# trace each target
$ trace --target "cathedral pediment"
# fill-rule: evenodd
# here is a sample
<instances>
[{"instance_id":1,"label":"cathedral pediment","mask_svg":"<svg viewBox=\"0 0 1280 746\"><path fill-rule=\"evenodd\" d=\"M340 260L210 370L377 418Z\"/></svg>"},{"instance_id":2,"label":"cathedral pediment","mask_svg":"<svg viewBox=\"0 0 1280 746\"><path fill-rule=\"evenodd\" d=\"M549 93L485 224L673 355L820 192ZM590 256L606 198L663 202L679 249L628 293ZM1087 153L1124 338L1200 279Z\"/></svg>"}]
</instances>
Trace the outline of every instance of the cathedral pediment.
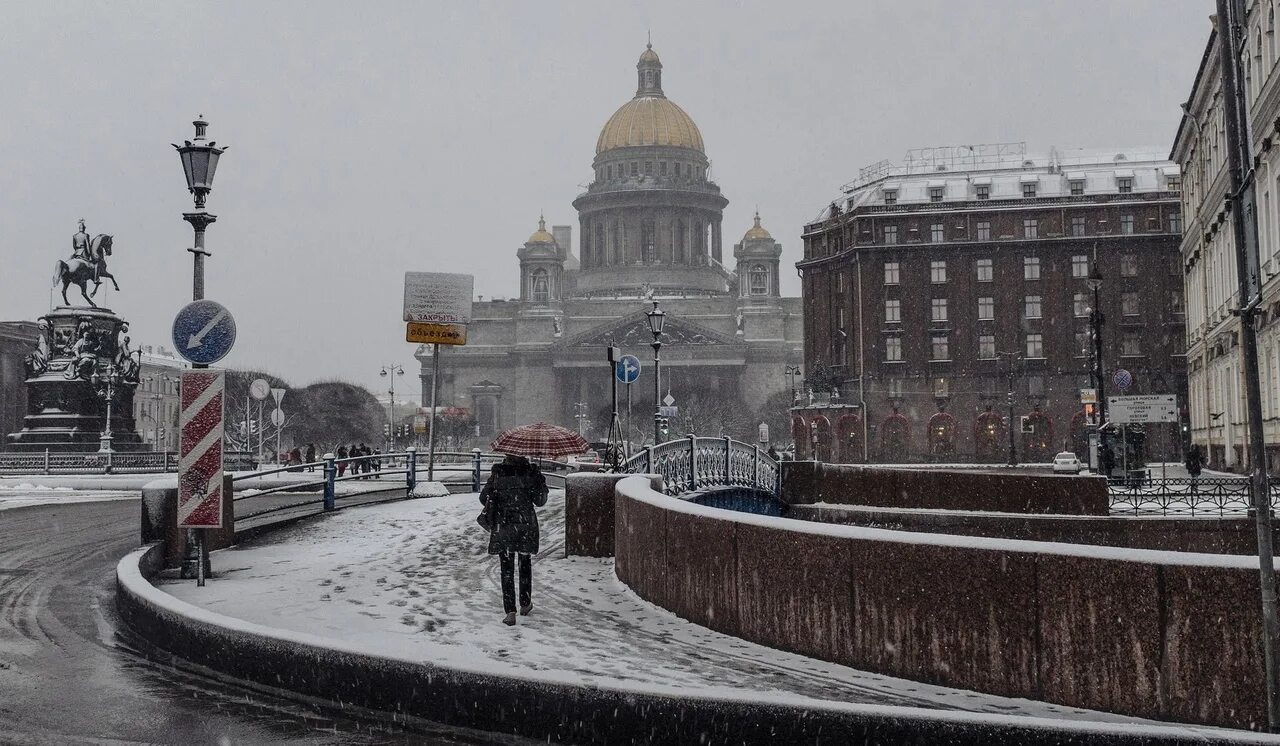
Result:
<instances>
[{"instance_id":1,"label":"cathedral pediment","mask_svg":"<svg viewBox=\"0 0 1280 746\"><path fill-rule=\"evenodd\" d=\"M652 344L653 338L646 316L641 313L626 317L613 323L600 326L577 335L561 343L561 347L588 348L611 346L630 348L643 347ZM668 313L661 338L663 345L700 346L712 346L716 345L739 346L743 342Z\"/></svg>"}]
</instances>

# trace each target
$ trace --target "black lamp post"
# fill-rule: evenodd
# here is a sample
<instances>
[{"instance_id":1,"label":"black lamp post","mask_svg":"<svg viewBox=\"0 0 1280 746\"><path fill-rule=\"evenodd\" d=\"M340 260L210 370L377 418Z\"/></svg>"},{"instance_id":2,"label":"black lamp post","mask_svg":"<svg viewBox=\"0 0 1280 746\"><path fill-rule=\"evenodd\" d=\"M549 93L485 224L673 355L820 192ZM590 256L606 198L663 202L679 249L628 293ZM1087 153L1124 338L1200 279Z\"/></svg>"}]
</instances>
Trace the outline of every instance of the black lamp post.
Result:
<instances>
[{"instance_id":1,"label":"black lamp post","mask_svg":"<svg viewBox=\"0 0 1280 746\"><path fill-rule=\"evenodd\" d=\"M1014 385L1015 373L1014 364L1019 355L1015 352L997 352L998 357L1007 358L1009 362L1007 381L1008 433L1008 454L1007 465L1013 467L1018 465L1016 451L1014 425L1015 410Z\"/></svg>"},{"instance_id":2,"label":"black lamp post","mask_svg":"<svg viewBox=\"0 0 1280 746\"><path fill-rule=\"evenodd\" d=\"M1102 329L1105 321L1105 317L1100 307L1100 289L1104 280L1098 264L1095 246L1092 268L1085 282L1093 294L1093 304L1090 315L1091 334L1093 343L1094 368L1092 372L1097 386L1097 394L1099 466L1100 470L1105 471L1102 467L1102 454L1106 449L1106 432L1103 428L1107 421L1105 386L1105 374L1103 358Z\"/></svg>"},{"instance_id":3,"label":"black lamp post","mask_svg":"<svg viewBox=\"0 0 1280 746\"><path fill-rule=\"evenodd\" d=\"M395 418L395 375L404 376L404 369L399 364L383 365L379 376L386 377L390 376L390 385L389 389L390 401L388 427L389 444L386 451L391 452L395 451L396 430L397 426Z\"/></svg>"},{"instance_id":4,"label":"black lamp post","mask_svg":"<svg viewBox=\"0 0 1280 746\"><path fill-rule=\"evenodd\" d=\"M113 414L113 404L117 391L117 387L122 383L122 376L116 365L112 363L104 373L93 372L90 380L97 395L105 401L105 413L103 430L100 436L100 446L99 453L108 454L113 453L112 443L113 437L111 421ZM108 472L111 466L108 462Z\"/></svg>"},{"instance_id":5,"label":"black lamp post","mask_svg":"<svg viewBox=\"0 0 1280 746\"><path fill-rule=\"evenodd\" d=\"M190 250L194 256L193 289L193 300L204 299L204 257L210 253L205 250L204 234L208 225L216 221L216 216L207 212L205 208L206 198L211 189L219 158L228 147L217 147L215 142L205 140L208 123L201 117L193 122L196 132L194 139L185 141L181 146L174 144L180 155L189 192L193 195L195 211L183 214L184 219L192 225L195 234L194 247ZM196 369L207 366L195 365Z\"/></svg>"},{"instance_id":6,"label":"black lamp post","mask_svg":"<svg viewBox=\"0 0 1280 746\"><path fill-rule=\"evenodd\" d=\"M654 351L654 397L655 401L654 420L654 444L659 443L662 421L660 394L661 388L660 359L661 337L665 321L665 313L659 309L659 304L658 300L653 300L653 309L647 312L646 315L653 338L652 346Z\"/></svg>"},{"instance_id":7,"label":"black lamp post","mask_svg":"<svg viewBox=\"0 0 1280 746\"><path fill-rule=\"evenodd\" d=\"M785 369L785 374L789 377L793 403L799 399L795 385L795 378L801 374L801 367L797 365L787 365Z\"/></svg>"}]
</instances>

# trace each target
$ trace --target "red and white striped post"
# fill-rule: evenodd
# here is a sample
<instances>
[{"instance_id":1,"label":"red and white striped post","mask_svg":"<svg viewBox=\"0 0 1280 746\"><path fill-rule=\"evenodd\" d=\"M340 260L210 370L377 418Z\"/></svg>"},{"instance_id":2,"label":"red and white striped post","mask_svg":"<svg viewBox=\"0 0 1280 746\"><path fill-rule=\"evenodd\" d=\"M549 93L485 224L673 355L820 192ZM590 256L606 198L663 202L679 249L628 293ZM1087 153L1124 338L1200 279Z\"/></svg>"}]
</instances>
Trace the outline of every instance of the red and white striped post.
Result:
<instances>
[{"instance_id":1,"label":"red and white striped post","mask_svg":"<svg viewBox=\"0 0 1280 746\"><path fill-rule=\"evenodd\" d=\"M180 394L181 408L180 420L179 487L177 514L177 527L192 529L221 528L223 498L225 373L204 369L183 371ZM204 585L208 557L203 531L196 531L198 550L195 575L200 586ZM191 569L184 563L182 577L191 577Z\"/></svg>"}]
</instances>

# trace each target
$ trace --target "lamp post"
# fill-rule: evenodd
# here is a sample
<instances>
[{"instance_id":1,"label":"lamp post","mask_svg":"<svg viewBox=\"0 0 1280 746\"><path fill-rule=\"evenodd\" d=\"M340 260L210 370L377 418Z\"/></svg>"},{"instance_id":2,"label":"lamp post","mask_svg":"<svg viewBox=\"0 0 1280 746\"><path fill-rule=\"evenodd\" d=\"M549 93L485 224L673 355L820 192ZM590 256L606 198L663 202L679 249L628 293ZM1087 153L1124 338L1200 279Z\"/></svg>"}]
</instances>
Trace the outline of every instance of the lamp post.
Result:
<instances>
[{"instance_id":1,"label":"lamp post","mask_svg":"<svg viewBox=\"0 0 1280 746\"><path fill-rule=\"evenodd\" d=\"M577 422L578 435L583 435L585 426L588 419L588 414L587 410L588 406L588 402L578 402L574 404L575 410L575 418Z\"/></svg>"},{"instance_id":2,"label":"lamp post","mask_svg":"<svg viewBox=\"0 0 1280 746\"><path fill-rule=\"evenodd\" d=\"M789 377L793 403L797 398L795 383L795 378L801 374L801 367L797 365L787 365L785 369L785 374Z\"/></svg>"},{"instance_id":3,"label":"lamp post","mask_svg":"<svg viewBox=\"0 0 1280 746\"><path fill-rule=\"evenodd\" d=\"M99 453L108 454L113 454L112 442L113 438L111 423L113 412L113 402L116 395L116 390L122 380L120 370L112 363L102 375L95 370L90 379L96 394L105 401L105 413L103 430L100 435L100 446ZM108 470L110 470L110 464L108 460Z\"/></svg>"},{"instance_id":4,"label":"lamp post","mask_svg":"<svg viewBox=\"0 0 1280 746\"><path fill-rule=\"evenodd\" d=\"M1014 467L1018 465L1015 442L1014 427L1014 391L1013 384L1015 376L1014 362L1020 355L1015 352L996 352L997 356L1001 358L1007 358L1009 362L1007 381L1008 431L1008 455L1007 466Z\"/></svg>"},{"instance_id":5,"label":"lamp post","mask_svg":"<svg viewBox=\"0 0 1280 746\"><path fill-rule=\"evenodd\" d=\"M395 415L395 379L396 375L404 376L404 369L399 364L390 364L381 367L380 376L385 377L390 377L389 393L390 397L389 417L387 430L389 439L387 450L388 453L395 451L396 426Z\"/></svg>"},{"instance_id":6,"label":"lamp post","mask_svg":"<svg viewBox=\"0 0 1280 746\"><path fill-rule=\"evenodd\" d=\"M1093 346L1093 375L1097 389L1098 425L1098 449L1104 453L1107 451L1106 432L1103 427L1107 422L1107 414L1105 388L1105 374L1103 358L1102 328L1106 319L1100 307L1100 290L1103 280L1097 258L1097 249L1095 243L1092 268L1086 280L1086 284L1093 294L1093 305L1089 316ZM1105 471L1101 452L1098 459L1099 468Z\"/></svg>"},{"instance_id":7,"label":"lamp post","mask_svg":"<svg viewBox=\"0 0 1280 746\"><path fill-rule=\"evenodd\" d=\"M658 301L653 299L653 308L646 315L653 338L652 346L654 351L654 396L655 400L654 421L654 444L659 443L662 419L660 395L661 385L660 360L661 337L665 321L665 313L660 310Z\"/></svg>"}]
</instances>

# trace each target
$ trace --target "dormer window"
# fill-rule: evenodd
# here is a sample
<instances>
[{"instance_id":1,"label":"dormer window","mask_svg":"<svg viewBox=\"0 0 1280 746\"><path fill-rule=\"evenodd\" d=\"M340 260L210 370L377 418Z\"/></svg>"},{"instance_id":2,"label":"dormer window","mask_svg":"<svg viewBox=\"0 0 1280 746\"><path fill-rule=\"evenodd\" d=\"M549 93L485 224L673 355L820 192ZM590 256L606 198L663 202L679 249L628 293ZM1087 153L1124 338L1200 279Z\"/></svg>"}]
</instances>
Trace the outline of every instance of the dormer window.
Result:
<instances>
[{"instance_id":1,"label":"dormer window","mask_svg":"<svg viewBox=\"0 0 1280 746\"><path fill-rule=\"evenodd\" d=\"M1037 189L1037 184L1033 182L1022 183L1022 196L1025 198L1032 198L1036 197Z\"/></svg>"},{"instance_id":2,"label":"dormer window","mask_svg":"<svg viewBox=\"0 0 1280 746\"><path fill-rule=\"evenodd\" d=\"M884 204L889 205L894 205L897 201L898 193L896 189L884 189L883 194Z\"/></svg>"},{"instance_id":3,"label":"dormer window","mask_svg":"<svg viewBox=\"0 0 1280 746\"><path fill-rule=\"evenodd\" d=\"M1118 192L1123 194L1126 193L1132 193L1133 189L1133 182L1132 178L1119 178L1117 181Z\"/></svg>"},{"instance_id":4,"label":"dormer window","mask_svg":"<svg viewBox=\"0 0 1280 746\"><path fill-rule=\"evenodd\" d=\"M1070 195L1075 196L1080 196L1084 195L1084 179L1074 179L1069 182Z\"/></svg>"},{"instance_id":5,"label":"dormer window","mask_svg":"<svg viewBox=\"0 0 1280 746\"><path fill-rule=\"evenodd\" d=\"M977 185L975 188L975 195L977 200L988 200L990 196L990 185Z\"/></svg>"},{"instance_id":6,"label":"dormer window","mask_svg":"<svg viewBox=\"0 0 1280 746\"><path fill-rule=\"evenodd\" d=\"M940 202L943 200L944 192L944 186L929 186L928 191L929 197L931 202Z\"/></svg>"}]
</instances>

